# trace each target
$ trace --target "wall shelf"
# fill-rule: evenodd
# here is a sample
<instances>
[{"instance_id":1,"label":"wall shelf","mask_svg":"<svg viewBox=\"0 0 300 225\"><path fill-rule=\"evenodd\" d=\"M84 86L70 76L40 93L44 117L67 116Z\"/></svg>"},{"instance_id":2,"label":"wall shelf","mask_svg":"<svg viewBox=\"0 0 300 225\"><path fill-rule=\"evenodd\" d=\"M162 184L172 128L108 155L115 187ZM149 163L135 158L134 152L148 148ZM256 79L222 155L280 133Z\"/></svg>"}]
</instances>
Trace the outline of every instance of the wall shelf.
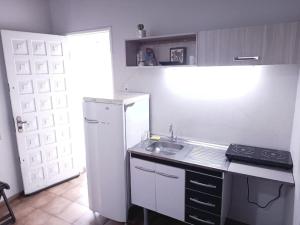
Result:
<instances>
[{"instance_id":1,"label":"wall shelf","mask_svg":"<svg viewBox=\"0 0 300 225\"><path fill-rule=\"evenodd\" d=\"M190 33L188 34L181 34L171 35L155 36L135 39L131 39L125 40L126 58L126 66L129 67L147 68L160 67L186 66L197 65L197 33ZM170 48L174 48L176 47L185 47L187 51L186 52L186 64L182 65L168 65L164 66L159 64L156 66L137 66L137 55L140 50L144 52L147 47L153 49L157 62L163 61L165 62L170 61ZM194 58L193 62L190 61L190 57Z\"/></svg>"}]
</instances>

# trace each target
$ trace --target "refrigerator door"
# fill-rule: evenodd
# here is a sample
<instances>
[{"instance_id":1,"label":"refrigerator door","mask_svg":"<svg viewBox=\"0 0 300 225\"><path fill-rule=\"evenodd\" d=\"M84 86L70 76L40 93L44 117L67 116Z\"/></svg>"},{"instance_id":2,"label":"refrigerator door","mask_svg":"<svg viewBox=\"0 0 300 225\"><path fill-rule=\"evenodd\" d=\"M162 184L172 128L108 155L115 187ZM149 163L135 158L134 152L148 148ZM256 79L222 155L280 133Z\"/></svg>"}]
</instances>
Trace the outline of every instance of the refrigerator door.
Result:
<instances>
[{"instance_id":1,"label":"refrigerator door","mask_svg":"<svg viewBox=\"0 0 300 225\"><path fill-rule=\"evenodd\" d=\"M89 196L89 201L91 210L98 212L104 217L121 222L125 222L127 213L126 206L127 206L126 189L126 183L125 174L126 170L124 153L124 132L123 109L122 105L100 103L86 102L84 105L85 129L86 141L87 167L87 171Z\"/></svg>"},{"instance_id":2,"label":"refrigerator door","mask_svg":"<svg viewBox=\"0 0 300 225\"><path fill-rule=\"evenodd\" d=\"M140 142L149 132L149 97L146 97L143 99L135 102L124 106L125 110L126 138L126 150L132 147Z\"/></svg>"}]
</instances>

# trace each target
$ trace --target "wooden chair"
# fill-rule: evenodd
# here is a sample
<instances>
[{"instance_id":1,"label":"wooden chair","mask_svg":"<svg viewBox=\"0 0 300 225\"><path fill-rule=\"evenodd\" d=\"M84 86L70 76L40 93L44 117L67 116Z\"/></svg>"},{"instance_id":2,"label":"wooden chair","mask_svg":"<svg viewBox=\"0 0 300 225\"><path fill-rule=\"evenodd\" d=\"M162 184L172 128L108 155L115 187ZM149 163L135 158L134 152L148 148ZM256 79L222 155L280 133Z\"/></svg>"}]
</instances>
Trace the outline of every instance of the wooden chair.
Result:
<instances>
[{"instance_id":1,"label":"wooden chair","mask_svg":"<svg viewBox=\"0 0 300 225\"><path fill-rule=\"evenodd\" d=\"M0 225L5 225L12 224L16 222L16 219L12 210L10 206L7 198L4 191L6 189L10 189L10 186L7 184L0 181L0 201L3 196L3 198L4 202L7 209L9 213L0 219Z\"/></svg>"}]
</instances>

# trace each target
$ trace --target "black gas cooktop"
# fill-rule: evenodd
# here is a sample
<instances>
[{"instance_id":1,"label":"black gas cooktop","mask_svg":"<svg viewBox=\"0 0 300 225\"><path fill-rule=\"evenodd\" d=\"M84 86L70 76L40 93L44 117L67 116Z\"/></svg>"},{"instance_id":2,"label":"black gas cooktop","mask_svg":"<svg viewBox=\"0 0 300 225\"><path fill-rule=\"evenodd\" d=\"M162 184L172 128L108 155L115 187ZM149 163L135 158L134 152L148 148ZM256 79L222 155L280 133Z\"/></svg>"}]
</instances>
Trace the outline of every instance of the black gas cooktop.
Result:
<instances>
[{"instance_id":1,"label":"black gas cooktop","mask_svg":"<svg viewBox=\"0 0 300 225\"><path fill-rule=\"evenodd\" d=\"M236 144L230 144L226 152L226 155L229 160L243 161L245 162L257 164L262 165L277 167L287 169L292 169L293 165L291 156L290 152L286 151L270 149L255 147Z\"/></svg>"}]
</instances>

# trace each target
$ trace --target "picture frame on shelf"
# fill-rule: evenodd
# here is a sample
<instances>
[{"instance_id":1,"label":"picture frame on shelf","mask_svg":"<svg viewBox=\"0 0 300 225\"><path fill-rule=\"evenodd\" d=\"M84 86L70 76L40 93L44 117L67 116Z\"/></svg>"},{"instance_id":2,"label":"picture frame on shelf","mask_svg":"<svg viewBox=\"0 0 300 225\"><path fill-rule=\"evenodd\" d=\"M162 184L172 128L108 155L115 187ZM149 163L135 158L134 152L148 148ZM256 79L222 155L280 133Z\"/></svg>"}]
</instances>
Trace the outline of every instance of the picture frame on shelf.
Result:
<instances>
[{"instance_id":1,"label":"picture frame on shelf","mask_svg":"<svg viewBox=\"0 0 300 225\"><path fill-rule=\"evenodd\" d=\"M185 47L177 47L175 48L170 48L170 62L177 62L179 66L180 65L185 65L186 63L186 56L187 48Z\"/></svg>"}]
</instances>

